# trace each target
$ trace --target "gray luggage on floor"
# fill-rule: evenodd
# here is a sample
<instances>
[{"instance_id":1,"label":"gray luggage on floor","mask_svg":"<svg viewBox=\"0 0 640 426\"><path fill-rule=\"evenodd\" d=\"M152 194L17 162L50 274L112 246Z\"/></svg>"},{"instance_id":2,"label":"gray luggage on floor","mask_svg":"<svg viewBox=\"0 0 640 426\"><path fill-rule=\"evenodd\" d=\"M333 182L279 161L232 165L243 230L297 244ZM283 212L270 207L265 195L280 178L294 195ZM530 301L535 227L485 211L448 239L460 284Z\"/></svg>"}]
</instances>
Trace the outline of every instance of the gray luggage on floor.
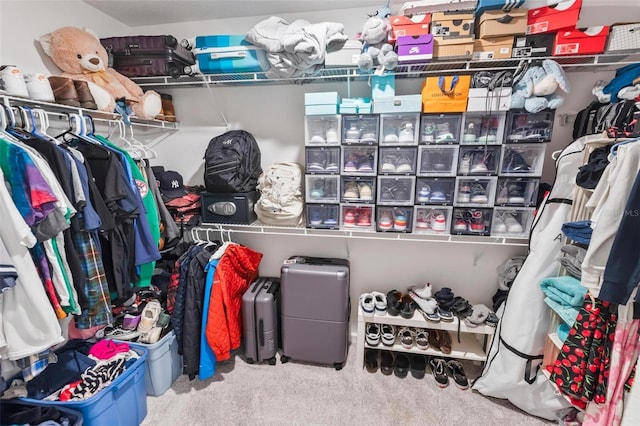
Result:
<instances>
[{"instance_id":1,"label":"gray luggage on floor","mask_svg":"<svg viewBox=\"0 0 640 426\"><path fill-rule=\"evenodd\" d=\"M349 319L350 311L349 288L350 277L348 261L343 259L294 256L285 261L281 269L281 325L283 352L281 358L282 362L293 360L332 365L338 370L342 368L347 358L349 339Z\"/></svg>"},{"instance_id":2,"label":"gray luggage on floor","mask_svg":"<svg viewBox=\"0 0 640 426\"><path fill-rule=\"evenodd\" d=\"M276 362L276 354L278 349L279 327L279 307L280 283L278 278L268 277L258 277L249 287L243 295L242 299L243 341L247 362L251 363L267 361L273 366Z\"/></svg>"}]
</instances>

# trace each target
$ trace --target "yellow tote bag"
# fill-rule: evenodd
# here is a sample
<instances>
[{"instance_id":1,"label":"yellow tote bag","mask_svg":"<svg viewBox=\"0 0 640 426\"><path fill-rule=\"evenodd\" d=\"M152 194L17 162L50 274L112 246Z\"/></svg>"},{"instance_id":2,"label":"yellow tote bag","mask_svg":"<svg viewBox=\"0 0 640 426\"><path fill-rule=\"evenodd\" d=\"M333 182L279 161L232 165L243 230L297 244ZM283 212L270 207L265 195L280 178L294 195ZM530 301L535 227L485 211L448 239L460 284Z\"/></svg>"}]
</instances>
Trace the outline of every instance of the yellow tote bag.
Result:
<instances>
[{"instance_id":1,"label":"yellow tote bag","mask_svg":"<svg viewBox=\"0 0 640 426\"><path fill-rule=\"evenodd\" d=\"M454 76L441 76L427 77L424 82L421 94L423 107L423 112L428 113L459 112L466 112L471 77L467 75Z\"/></svg>"}]
</instances>

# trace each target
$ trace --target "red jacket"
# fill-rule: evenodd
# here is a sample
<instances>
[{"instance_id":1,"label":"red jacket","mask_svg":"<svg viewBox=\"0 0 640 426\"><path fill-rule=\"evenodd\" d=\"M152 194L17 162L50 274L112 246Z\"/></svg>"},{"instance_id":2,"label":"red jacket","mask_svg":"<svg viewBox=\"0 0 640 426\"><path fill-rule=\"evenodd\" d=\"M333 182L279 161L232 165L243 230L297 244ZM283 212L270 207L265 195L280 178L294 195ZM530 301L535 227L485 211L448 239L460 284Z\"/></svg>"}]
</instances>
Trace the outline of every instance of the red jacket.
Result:
<instances>
[{"instance_id":1,"label":"red jacket","mask_svg":"<svg viewBox=\"0 0 640 426\"><path fill-rule=\"evenodd\" d=\"M242 325L241 312L242 296L252 282L257 278L259 265L263 255L248 248L237 244L231 244L227 248L216 267L208 312L206 328L206 338L216 357L217 362L230 359L230 351L239 348L241 340L241 329Z\"/></svg>"}]
</instances>

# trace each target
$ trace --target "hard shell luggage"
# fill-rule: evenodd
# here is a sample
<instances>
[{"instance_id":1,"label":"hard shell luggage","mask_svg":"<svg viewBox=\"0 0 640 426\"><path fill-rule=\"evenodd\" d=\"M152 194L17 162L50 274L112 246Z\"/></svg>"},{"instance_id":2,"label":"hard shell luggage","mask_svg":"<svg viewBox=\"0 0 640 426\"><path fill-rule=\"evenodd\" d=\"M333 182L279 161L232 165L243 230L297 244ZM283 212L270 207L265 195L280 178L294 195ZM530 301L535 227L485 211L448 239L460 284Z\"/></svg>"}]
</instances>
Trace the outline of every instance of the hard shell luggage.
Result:
<instances>
[{"instance_id":1,"label":"hard shell luggage","mask_svg":"<svg viewBox=\"0 0 640 426\"><path fill-rule=\"evenodd\" d=\"M262 362L267 361L270 365L275 365L277 352L279 344L279 316L280 282L278 278L268 277L259 277L250 286L244 294L242 298L243 341L247 363Z\"/></svg>"},{"instance_id":2,"label":"hard shell luggage","mask_svg":"<svg viewBox=\"0 0 640 426\"><path fill-rule=\"evenodd\" d=\"M244 35L209 35L195 37L193 51L197 61L197 68L199 72L208 74L217 73L245 73L265 71L270 67L266 57L266 53L263 49L248 42L244 39Z\"/></svg>"},{"instance_id":3,"label":"hard shell luggage","mask_svg":"<svg viewBox=\"0 0 640 426\"><path fill-rule=\"evenodd\" d=\"M169 76L176 78L184 74L192 74L195 63L195 58L192 52L183 47L176 38L170 35L159 35L155 36L135 36L103 38L99 40L112 58L112 66L115 70L128 77Z\"/></svg>"},{"instance_id":4,"label":"hard shell luggage","mask_svg":"<svg viewBox=\"0 0 640 426\"><path fill-rule=\"evenodd\" d=\"M281 268L281 311L282 353L281 360L284 364L290 359L315 363L332 365L339 371L344 365L348 355L350 306L349 291L350 275L349 262L345 259L293 256L286 260Z\"/></svg>"}]
</instances>

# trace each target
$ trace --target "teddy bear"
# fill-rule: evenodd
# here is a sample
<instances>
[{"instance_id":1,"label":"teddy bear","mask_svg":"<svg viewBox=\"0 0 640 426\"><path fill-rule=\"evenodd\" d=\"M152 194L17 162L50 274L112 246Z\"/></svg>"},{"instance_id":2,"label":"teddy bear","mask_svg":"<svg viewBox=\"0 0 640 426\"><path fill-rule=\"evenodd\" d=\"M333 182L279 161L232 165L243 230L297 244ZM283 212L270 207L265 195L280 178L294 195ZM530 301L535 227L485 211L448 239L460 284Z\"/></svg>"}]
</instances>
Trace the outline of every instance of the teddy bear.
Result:
<instances>
[{"instance_id":1,"label":"teddy bear","mask_svg":"<svg viewBox=\"0 0 640 426\"><path fill-rule=\"evenodd\" d=\"M394 51L392 45L386 42L391 27L388 18L392 14L387 2L387 7L379 8L375 15L370 16L365 23L359 37L363 44L362 52L358 59L357 64L361 71L367 72L376 67L381 67L385 70L389 71L395 69L398 64L398 56Z\"/></svg>"},{"instance_id":2,"label":"teddy bear","mask_svg":"<svg viewBox=\"0 0 640 426\"><path fill-rule=\"evenodd\" d=\"M540 64L529 68L513 88L511 100L511 109L524 109L531 113L537 113L547 108L551 109L555 109L562 105L564 98L561 94L557 93L559 89L568 94L570 90L570 84L561 66L557 62L547 59Z\"/></svg>"},{"instance_id":3,"label":"teddy bear","mask_svg":"<svg viewBox=\"0 0 640 426\"><path fill-rule=\"evenodd\" d=\"M153 91L144 92L139 86L127 77L108 66L108 56L97 35L87 28L63 27L43 36L39 40L44 51L63 72L63 76L75 80L88 81L89 88L99 110L109 112L115 112L116 100L124 98L133 115L143 119L152 119L158 115L162 108L160 95Z\"/></svg>"}]
</instances>

